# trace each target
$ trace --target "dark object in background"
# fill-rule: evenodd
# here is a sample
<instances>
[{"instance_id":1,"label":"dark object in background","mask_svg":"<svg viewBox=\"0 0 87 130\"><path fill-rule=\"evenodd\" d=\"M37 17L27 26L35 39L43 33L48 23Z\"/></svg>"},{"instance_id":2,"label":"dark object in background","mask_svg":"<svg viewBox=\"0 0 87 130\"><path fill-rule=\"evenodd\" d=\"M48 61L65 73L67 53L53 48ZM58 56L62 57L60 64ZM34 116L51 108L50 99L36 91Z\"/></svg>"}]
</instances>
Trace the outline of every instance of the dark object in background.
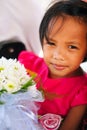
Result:
<instances>
[{"instance_id":1,"label":"dark object in background","mask_svg":"<svg viewBox=\"0 0 87 130\"><path fill-rule=\"evenodd\" d=\"M8 58L6 59L12 58L13 59L18 58L19 53L23 50L26 50L24 43L23 43L19 41L4 41L0 42L0 59L2 56Z\"/></svg>"}]
</instances>

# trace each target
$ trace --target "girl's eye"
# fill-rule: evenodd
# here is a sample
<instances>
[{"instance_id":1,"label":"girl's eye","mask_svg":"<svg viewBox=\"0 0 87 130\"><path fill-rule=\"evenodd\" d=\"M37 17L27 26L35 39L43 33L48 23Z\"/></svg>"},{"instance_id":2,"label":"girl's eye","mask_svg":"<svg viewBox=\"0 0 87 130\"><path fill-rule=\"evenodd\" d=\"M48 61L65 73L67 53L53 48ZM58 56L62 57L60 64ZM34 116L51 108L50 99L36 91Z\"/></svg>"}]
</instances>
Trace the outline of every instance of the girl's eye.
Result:
<instances>
[{"instance_id":1,"label":"girl's eye","mask_svg":"<svg viewBox=\"0 0 87 130\"><path fill-rule=\"evenodd\" d=\"M68 45L69 49L78 49L78 47L73 45L69 45L69 47Z\"/></svg>"},{"instance_id":2,"label":"girl's eye","mask_svg":"<svg viewBox=\"0 0 87 130\"><path fill-rule=\"evenodd\" d=\"M48 41L47 44L51 45L55 45L55 43L51 42Z\"/></svg>"}]
</instances>

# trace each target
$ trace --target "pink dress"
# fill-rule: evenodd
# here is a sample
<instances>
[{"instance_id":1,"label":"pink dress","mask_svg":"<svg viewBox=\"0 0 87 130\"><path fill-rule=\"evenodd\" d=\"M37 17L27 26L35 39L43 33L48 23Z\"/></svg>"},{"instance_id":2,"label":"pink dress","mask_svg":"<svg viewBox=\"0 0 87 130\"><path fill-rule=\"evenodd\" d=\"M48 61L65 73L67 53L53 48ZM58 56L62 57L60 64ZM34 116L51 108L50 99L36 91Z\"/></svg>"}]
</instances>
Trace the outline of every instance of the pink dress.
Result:
<instances>
[{"instance_id":1,"label":"pink dress","mask_svg":"<svg viewBox=\"0 0 87 130\"><path fill-rule=\"evenodd\" d=\"M43 90L46 98L45 99L45 100L41 105L40 109L38 113L41 115L43 115L47 113L51 113L56 114L63 116L66 116L68 112L72 107L84 104L87 104L87 74L85 74L81 76L74 77L68 78L59 78L55 79L49 78L48 73L49 72L47 67L45 63L44 62L43 58L41 58L37 56L31 52L23 51L19 56L19 61L28 69L32 71L37 73L39 78L40 78L40 83L37 84L37 88L40 88L40 86Z\"/></svg>"}]
</instances>

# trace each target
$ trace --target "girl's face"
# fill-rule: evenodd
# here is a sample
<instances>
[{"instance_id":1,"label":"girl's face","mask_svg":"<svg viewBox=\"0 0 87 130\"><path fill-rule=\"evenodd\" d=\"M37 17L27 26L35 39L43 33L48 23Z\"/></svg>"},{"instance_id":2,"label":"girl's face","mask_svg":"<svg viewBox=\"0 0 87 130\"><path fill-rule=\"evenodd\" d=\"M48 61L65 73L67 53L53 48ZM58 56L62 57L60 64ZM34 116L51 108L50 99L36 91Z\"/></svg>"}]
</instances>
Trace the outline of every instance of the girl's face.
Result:
<instances>
[{"instance_id":1,"label":"girl's face","mask_svg":"<svg viewBox=\"0 0 87 130\"><path fill-rule=\"evenodd\" d=\"M80 64L84 59L85 55L86 57L87 49L87 29L86 25L76 19L76 18L75 18L70 17L66 18L62 26L62 18L59 18L53 26L52 31L50 28L49 37L49 41L48 43L46 39L44 39L43 44L43 53L44 59L49 69L49 71L50 77L55 78L62 77L66 77L73 76L77 75L77 72L79 72Z\"/></svg>"}]
</instances>

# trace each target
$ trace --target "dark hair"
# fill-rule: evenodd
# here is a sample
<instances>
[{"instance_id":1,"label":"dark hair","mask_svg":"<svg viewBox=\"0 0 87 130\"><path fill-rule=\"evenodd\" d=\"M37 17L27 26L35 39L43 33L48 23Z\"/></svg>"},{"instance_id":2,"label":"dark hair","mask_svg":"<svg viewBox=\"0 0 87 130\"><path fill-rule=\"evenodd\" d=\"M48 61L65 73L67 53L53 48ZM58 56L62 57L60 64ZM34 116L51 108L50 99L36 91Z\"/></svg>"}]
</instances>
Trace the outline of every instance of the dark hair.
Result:
<instances>
[{"instance_id":1,"label":"dark hair","mask_svg":"<svg viewBox=\"0 0 87 130\"><path fill-rule=\"evenodd\" d=\"M44 36L47 40L47 36L49 28L48 27L51 20L53 20L52 23L53 26L54 21L55 23L57 19L62 16L64 20L64 18L68 15L69 16L73 16L77 17L77 18L82 20L83 22L87 24L87 2L85 2L81 0L62 0L60 1L55 2L51 7L50 5L50 7L45 14L40 25L39 32L41 44L43 44L43 42ZM52 29L52 25L51 27Z\"/></svg>"}]
</instances>

